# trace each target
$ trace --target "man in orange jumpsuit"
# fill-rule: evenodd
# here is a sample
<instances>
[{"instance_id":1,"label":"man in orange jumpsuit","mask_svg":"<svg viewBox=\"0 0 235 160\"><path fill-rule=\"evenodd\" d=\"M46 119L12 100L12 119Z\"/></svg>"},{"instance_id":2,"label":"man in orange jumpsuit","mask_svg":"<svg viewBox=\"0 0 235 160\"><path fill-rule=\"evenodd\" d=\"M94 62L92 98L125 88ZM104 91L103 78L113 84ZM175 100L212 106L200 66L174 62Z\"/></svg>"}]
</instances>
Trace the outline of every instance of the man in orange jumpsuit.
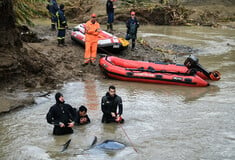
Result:
<instances>
[{"instance_id":1,"label":"man in orange jumpsuit","mask_svg":"<svg viewBox=\"0 0 235 160\"><path fill-rule=\"evenodd\" d=\"M97 53L98 37L100 30L100 25L96 20L96 14L93 13L91 16L91 20L87 21L85 27L85 50L84 61L83 66L86 66L90 62L94 67L95 65L96 57Z\"/></svg>"}]
</instances>

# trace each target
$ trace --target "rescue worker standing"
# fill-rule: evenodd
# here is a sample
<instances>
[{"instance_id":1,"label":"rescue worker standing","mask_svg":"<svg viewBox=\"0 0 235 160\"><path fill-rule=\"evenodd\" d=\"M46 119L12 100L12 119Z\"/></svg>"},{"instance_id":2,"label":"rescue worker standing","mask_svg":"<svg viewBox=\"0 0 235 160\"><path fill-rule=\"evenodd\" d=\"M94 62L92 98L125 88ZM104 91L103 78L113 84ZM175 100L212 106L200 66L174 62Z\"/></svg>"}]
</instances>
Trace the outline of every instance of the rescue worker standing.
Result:
<instances>
[{"instance_id":1,"label":"rescue worker standing","mask_svg":"<svg viewBox=\"0 0 235 160\"><path fill-rule=\"evenodd\" d=\"M102 113L103 111L102 123L111 123L109 122L123 123L124 121L125 120L121 117L123 110L122 98L120 96L116 95L116 90L115 86L110 85L109 89L105 96L102 97L101 105ZM118 108L118 113L117 111Z\"/></svg>"},{"instance_id":2,"label":"rescue worker standing","mask_svg":"<svg viewBox=\"0 0 235 160\"><path fill-rule=\"evenodd\" d=\"M64 4L60 4L60 9L56 12L57 20L57 26L58 32L57 36L58 42L58 46L66 46L65 42L65 38L66 30L68 27L67 28L67 23L66 18L64 14Z\"/></svg>"},{"instance_id":3,"label":"rescue worker standing","mask_svg":"<svg viewBox=\"0 0 235 160\"><path fill-rule=\"evenodd\" d=\"M72 128L74 125L75 115L76 117L74 110L69 104L65 104L64 98L62 94L59 92L55 94L56 103L50 109L46 116L47 122L54 125L53 134L56 135L61 135L73 133L73 129Z\"/></svg>"},{"instance_id":4,"label":"rescue worker standing","mask_svg":"<svg viewBox=\"0 0 235 160\"><path fill-rule=\"evenodd\" d=\"M97 53L98 40L98 36L100 31L100 25L96 20L97 15L93 13L91 16L91 20L87 21L85 25L85 48L84 63L81 65L85 66L90 63L94 66L95 66L96 57Z\"/></svg>"},{"instance_id":5,"label":"rescue worker standing","mask_svg":"<svg viewBox=\"0 0 235 160\"><path fill-rule=\"evenodd\" d=\"M51 30L56 30L56 25L57 21L56 12L59 10L58 5L56 1L57 0L48 0L48 4L46 8L47 8L50 14L51 18Z\"/></svg>"},{"instance_id":6,"label":"rescue worker standing","mask_svg":"<svg viewBox=\"0 0 235 160\"><path fill-rule=\"evenodd\" d=\"M131 16L126 23L127 30L126 39L126 40L130 40L131 38L132 42L132 49L130 50L134 51L135 47L135 43L137 36L137 30L139 26L139 23L135 16L135 12L132 11L131 14Z\"/></svg>"},{"instance_id":7,"label":"rescue worker standing","mask_svg":"<svg viewBox=\"0 0 235 160\"><path fill-rule=\"evenodd\" d=\"M113 1L115 0L107 0L106 7L106 12L108 17L107 24L107 31L113 31L113 24L112 24L114 21L114 9L117 8L113 5Z\"/></svg>"}]
</instances>

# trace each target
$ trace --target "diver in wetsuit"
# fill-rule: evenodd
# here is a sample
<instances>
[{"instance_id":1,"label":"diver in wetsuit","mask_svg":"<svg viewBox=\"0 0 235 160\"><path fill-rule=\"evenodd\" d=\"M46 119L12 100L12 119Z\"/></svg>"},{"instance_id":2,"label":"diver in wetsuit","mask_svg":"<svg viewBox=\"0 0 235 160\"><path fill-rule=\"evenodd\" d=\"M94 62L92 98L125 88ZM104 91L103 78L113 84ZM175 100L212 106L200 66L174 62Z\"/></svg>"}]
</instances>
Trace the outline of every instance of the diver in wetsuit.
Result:
<instances>
[{"instance_id":1,"label":"diver in wetsuit","mask_svg":"<svg viewBox=\"0 0 235 160\"><path fill-rule=\"evenodd\" d=\"M108 123L112 122L123 123L124 121L125 120L121 117L123 110L122 98L120 96L116 95L116 90L115 86L110 86L108 91L105 96L102 97L101 105L102 113L103 111L102 123ZM118 113L117 111L118 108Z\"/></svg>"},{"instance_id":2,"label":"diver in wetsuit","mask_svg":"<svg viewBox=\"0 0 235 160\"><path fill-rule=\"evenodd\" d=\"M74 133L72 128L74 125L75 114L74 109L70 105L65 103L63 95L59 92L55 94L56 103L50 109L46 116L47 122L54 125L53 134L56 135L61 135Z\"/></svg>"}]
</instances>

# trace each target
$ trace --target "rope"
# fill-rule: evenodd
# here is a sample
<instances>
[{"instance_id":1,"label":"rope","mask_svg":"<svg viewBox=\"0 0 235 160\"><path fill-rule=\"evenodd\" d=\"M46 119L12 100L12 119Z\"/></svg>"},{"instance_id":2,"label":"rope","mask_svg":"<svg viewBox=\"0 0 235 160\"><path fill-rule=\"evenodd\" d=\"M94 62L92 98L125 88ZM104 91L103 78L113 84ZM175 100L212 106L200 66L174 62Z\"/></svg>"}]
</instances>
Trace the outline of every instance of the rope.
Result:
<instances>
[{"instance_id":1,"label":"rope","mask_svg":"<svg viewBox=\"0 0 235 160\"><path fill-rule=\"evenodd\" d=\"M124 129L120 123L118 123L120 127L123 131L130 143L135 152L138 153L137 149L135 148L131 140Z\"/></svg>"}]
</instances>

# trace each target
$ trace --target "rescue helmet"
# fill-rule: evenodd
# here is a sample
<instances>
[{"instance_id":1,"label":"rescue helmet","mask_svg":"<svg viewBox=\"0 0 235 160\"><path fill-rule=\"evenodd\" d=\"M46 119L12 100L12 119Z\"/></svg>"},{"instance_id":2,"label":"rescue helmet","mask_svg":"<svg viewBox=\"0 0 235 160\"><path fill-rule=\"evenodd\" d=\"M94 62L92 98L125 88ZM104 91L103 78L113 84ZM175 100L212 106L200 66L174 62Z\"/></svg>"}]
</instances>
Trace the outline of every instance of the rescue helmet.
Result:
<instances>
[{"instance_id":1,"label":"rescue helmet","mask_svg":"<svg viewBox=\"0 0 235 160\"><path fill-rule=\"evenodd\" d=\"M135 15L135 12L133 11L132 10L131 15Z\"/></svg>"},{"instance_id":2,"label":"rescue helmet","mask_svg":"<svg viewBox=\"0 0 235 160\"><path fill-rule=\"evenodd\" d=\"M96 18L97 17L95 13L94 12L91 16L92 18Z\"/></svg>"}]
</instances>

